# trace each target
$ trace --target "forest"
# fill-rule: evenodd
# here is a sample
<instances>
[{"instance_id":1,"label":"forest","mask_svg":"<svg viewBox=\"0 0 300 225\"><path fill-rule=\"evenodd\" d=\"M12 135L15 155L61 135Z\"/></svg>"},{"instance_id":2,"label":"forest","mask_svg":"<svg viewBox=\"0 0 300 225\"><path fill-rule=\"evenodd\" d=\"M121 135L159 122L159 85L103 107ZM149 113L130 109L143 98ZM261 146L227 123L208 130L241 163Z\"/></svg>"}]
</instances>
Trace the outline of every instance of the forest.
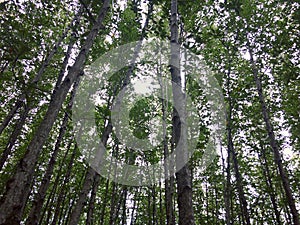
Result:
<instances>
[{"instance_id":1,"label":"forest","mask_svg":"<svg viewBox=\"0 0 300 225\"><path fill-rule=\"evenodd\" d=\"M43 0L0 0L0 202L0 225L98 225L300 225L300 0Z\"/></svg>"}]
</instances>

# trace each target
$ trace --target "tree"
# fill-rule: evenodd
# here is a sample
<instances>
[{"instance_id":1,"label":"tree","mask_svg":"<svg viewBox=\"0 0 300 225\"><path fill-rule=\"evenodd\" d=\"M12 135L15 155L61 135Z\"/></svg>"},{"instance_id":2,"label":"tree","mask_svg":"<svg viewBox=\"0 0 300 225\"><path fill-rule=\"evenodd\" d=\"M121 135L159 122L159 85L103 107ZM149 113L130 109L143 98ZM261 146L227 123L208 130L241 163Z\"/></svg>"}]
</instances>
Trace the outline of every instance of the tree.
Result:
<instances>
[{"instance_id":1,"label":"tree","mask_svg":"<svg viewBox=\"0 0 300 225\"><path fill-rule=\"evenodd\" d=\"M248 224L299 224L300 174L299 103L299 3L295 1L256 0L212 1L190 1L166 0L128 1L54 0L49 3L43 0L28 1L5 1L0 4L0 102L0 224L128 224L132 225L219 224L233 225ZM146 168L143 173L160 178L159 182L148 186L133 187L115 182L100 175L88 164L79 142L74 137L72 114L77 104L72 104L77 88L84 84L81 80L89 74L85 67L92 64L102 55L117 47L136 41L143 41L153 37L167 41L172 47L168 50L159 45L155 46L159 50L154 61L139 61L140 45L136 46L131 64L111 75L93 96L100 100L94 109L96 135L106 146L106 155L115 159L107 163L108 173L112 176L119 176L114 160ZM205 90L188 72L192 63L186 57L184 48L198 55L209 67L223 92L226 115L226 132L215 139L216 156L204 171L201 163L213 132L213 112ZM111 112L125 87L144 81L151 78L161 92L156 96L139 96L128 103L128 124L124 125L124 135L120 137ZM193 122L200 135L191 137L197 142L192 156L188 150L189 100L193 102L199 121ZM145 150L126 145L133 136L135 141L145 140L156 143ZM170 157L159 174L149 170L150 165L162 162ZM175 167L189 158L189 162L183 168ZM83 132L84 138L94 142L88 133ZM170 53L170 63L164 58L165 52ZM123 171L124 178L129 180L128 171ZM167 80L173 81L172 87L165 84Z\"/></svg>"}]
</instances>

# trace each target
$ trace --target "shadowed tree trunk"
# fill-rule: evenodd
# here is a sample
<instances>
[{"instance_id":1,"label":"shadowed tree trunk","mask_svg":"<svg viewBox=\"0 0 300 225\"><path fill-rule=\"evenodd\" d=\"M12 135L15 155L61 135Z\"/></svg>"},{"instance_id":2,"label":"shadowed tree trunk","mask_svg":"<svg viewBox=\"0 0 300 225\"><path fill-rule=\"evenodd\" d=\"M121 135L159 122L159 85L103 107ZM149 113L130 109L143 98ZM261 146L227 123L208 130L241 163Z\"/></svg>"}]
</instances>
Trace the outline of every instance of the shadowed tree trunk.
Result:
<instances>
[{"instance_id":1,"label":"shadowed tree trunk","mask_svg":"<svg viewBox=\"0 0 300 225\"><path fill-rule=\"evenodd\" d=\"M231 211L230 207L231 203L231 187L232 189L231 182L231 152L229 147L227 145L227 159L226 174L226 178L224 194L225 206L225 211L226 225L231 225ZM227 91L229 107L228 117L231 119L232 103L230 85L230 81L231 67L229 64L229 67L226 79ZM231 135L231 131L228 127L227 131L228 133L228 139L229 137L229 132ZM225 168L225 164L223 159L223 165Z\"/></svg>"},{"instance_id":2,"label":"shadowed tree trunk","mask_svg":"<svg viewBox=\"0 0 300 225\"><path fill-rule=\"evenodd\" d=\"M94 182L92 187L91 196L88 207L87 217L86 221L86 225L92 225L94 220L93 215L94 213L95 203L98 187L100 182L100 178L101 178L99 174L97 174L94 178Z\"/></svg>"},{"instance_id":3,"label":"shadowed tree trunk","mask_svg":"<svg viewBox=\"0 0 300 225\"><path fill-rule=\"evenodd\" d=\"M64 30L62 35L57 41L54 45L54 46L49 53L46 58L43 62L41 66L33 80L30 82L29 86L33 86L25 93L21 94L14 105L14 107L10 110L8 114L2 122L0 126L0 135L6 127L14 116L19 108L23 105L25 100L26 100L26 95L31 95L34 88L40 80L45 70L56 53L58 48L61 44L64 39L65 39L69 32L72 28L76 29L79 20L82 14L82 7L81 7L74 17L69 26ZM27 114L24 114L25 118L27 117L28 111Z\"/></svg>"},{"instance_id":4,"label":"shadowed tree trunk","mask_svg":"<svg viewBox=\"0 0 300 225\"><path fill-rule=\"evenodd\" d=\"M260 155L261 163L263 167L262 169L265 177L265 181L268 188L271 201L274 211L276 221L277 225L282 225L282 223L280 217L280 213L278 209L278 206L276 197L276 193L274 189L270 171L268 163L266 156L266 152L262 143L260 143L261 153Z\"/></svg>"},{"instance_id":5,"label":"shadowed tree trunk","mask_svg":"<svg viewBox=\"0 0 300 225\"><path fill-rule=\"evenodd\" d=\"M67 167L67 170L64 177L63 182L63 183L57 197L56 202L55 209L53 217L51 224L54 225L56 224L59 218L59 217L61 206L63 203L65 199L66 194L66 190L65 188L69 181L70 181L72 170L74 163L75 156L78 149L77 145L75 145L74 149L70 158L70 160ZM52 216L51 212L47 215L46 224L50 224L50 216ZM58 185L59 177L57 177L55 184L56 185ZM58 186L55 186L55 190L57 187ZM53 200L55 199L53 195Z\"/></svg>"},{"instance_id":6,"label":"shadowed tree trunk","mask_svg":"<svg viewBox=\"0 0 300 225\"><path fill-rule=\"evenodd\" d=\"M237 157L237 153L235 151L232 139L231 123L232 125L231 118L231 112L232 108L230 108L228 114L227 127L227 131L228 151L228 155L231 155L232 157L234 170L236 178L238 193L239 200L242 214L242 218L243 224L251 225L250 222L250 218L247 206L247 202L244 191L242 177L240 172L239 165Z\"/></svg>"},{"instance_id":7,"label":"shadowed tree trunk","mask_svg":"<svg viewBox=\"0 0 300 225\"><path fill-rule=\"evenodd\" d=\"M71 86L81 73L88 53L101 27L106 14L109 8L110 0L105 0L97 18L96 22L93 26L74 64L70 69L68 74L55 93L53 93L48 109L43 120L37 129L36 133L30 143L24 156L18 164L15 173L9 181L7 182L6 191L0 202L0 224L19 224L22 218L23 212L30 190L35 168L42 148L48 136L55 121L59 111L68 93Z\"/></svg>"},{"instance_id":8,"label":"shadowed tree trunk","mask_svg":"<svg viewBox=\"0 0 300 225\"><path fill-rule=\"evenodd\" d=\"M78 86L78 80L74 85L71 95L70 101L68 105L67 110L65 113L63 120L55 146L55 148L49 162L47 169L43 178L42 183L37 194L36 195L31 209L28 217L26 221L26 225L34 225L38 224L40 215L46 194L47 191L50 184L50 182L57 156L60 149L60 145L66 132L67 125L69 120L69 114L72 108L73 102L76 92L76 90Z\"/></svg>"},{"instance_id":9,"label":"shadowed tree trunk","mask_svg":"<svg viewBox=\"0 0 300 225\"><path fill-rule=\"evenodd\" d=\"M258 73L258 70L255 63L253 55L253 51L250 44L249 40L247 38L247 46L250 56L250 61L254 78L256 84L256 88L258 93L259 99L261 106L261 110L265 124L268 134L269 142L274 154L274 160L279 172L286 197L293 219L294 225L300 225L299 216L295 203L295 202L290 185L288 175L283 165L281 156L278 143L277 143L274 132L274 129L270 119L269 113L262 87L261 79Z\"/></svg>"},{"instance_id":10,"label":"shadowed tree trunk","mask_svg":"<svg viewBox=\"0 0 300 225\"><path fill-rule=\"evenodd\" d=\"M85 203L88 195L94 182L96 176L100 176L96 173L96 171L91 167L90 166L86 174L81 191L79 195L79 198L76 203L74 208L71 213L70 218L69 224L71 225L80 223L79 222L80 216ZM111 122L109 122L105 128L105 130L101 139L102 142L105 147L107 142L107 141L111 132L112 128Z\"/></svg>"}]
</instances>

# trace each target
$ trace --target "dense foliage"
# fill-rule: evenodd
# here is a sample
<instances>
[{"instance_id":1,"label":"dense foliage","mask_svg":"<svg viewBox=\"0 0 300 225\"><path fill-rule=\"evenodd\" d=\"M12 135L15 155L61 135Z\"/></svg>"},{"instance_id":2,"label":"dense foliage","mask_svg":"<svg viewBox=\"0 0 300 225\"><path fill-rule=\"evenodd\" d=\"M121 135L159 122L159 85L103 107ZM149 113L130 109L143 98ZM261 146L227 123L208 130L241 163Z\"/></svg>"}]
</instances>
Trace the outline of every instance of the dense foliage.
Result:
<instances>
[{"instance_id":1,"label":"dense foliage","mask_svg":"<svg viewBox=\"0 0 300 225\"><path fill-rule=\"evenodd\" d=\"M10 0L0 2L0 94L0 224L131 224L174 224L186 225L195 224L278 224L299 224L300 196L300 7L299 1L265 0L209 0L205 1L129 0L67 0L59 1L31 0ZM74 97L85 67L110 50L127 43L157 37L163 40L175 42L201 56L210 68L223 91L226 116L226 133L214 143L218 155L206 170L201 170L200 161L209 139L211 120L208 103L203 89L187 75L183 81L186 92L194 102L201 118L198 125L200 134L197 138L197 148L188 165L169 179L156 184L138 187L122 185L100 176L86 162L75 140L72 119L72 110ZM120 92L127 84L153 75L148 71L155 70L161 83L163 78L175 79L173 66L143 62L123 69L112 75L99 92L101 103L95 107L95 116L99 137L107 148L107 153L124 162L137 165L151 165L168 156L176 146L176 111L170 103L164 100L169 92L162 92L162 97L152 96L138 99L130 109L128 132L138 139L153 139L158 132L156 125L161 122L163 141L150 151L134 151L119 140L111 123L111 108Z\"/></svg>"}]
</instances>

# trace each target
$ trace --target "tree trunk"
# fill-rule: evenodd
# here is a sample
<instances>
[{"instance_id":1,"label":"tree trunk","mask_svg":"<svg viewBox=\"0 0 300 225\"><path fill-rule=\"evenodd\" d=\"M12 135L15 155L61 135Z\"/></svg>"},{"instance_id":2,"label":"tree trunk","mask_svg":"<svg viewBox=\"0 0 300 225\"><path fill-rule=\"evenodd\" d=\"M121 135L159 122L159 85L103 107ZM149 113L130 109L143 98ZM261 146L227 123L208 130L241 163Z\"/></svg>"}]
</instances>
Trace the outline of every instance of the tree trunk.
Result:
<instances>
[{"instance_id":1,"label":"tree trunk","mask_svg":"<svg viewBox=\"0 0 300 225\"><path fill-rule=\"evenodd\" d=\"M69 31L73 26L73 23L75 23L74 30L82 14L82 8L80 8L78 12L75 16L70 24L64 31L62 35L54 45L54 46L49 53L45 60L42 64L37 74L32 81L31 81L29 86L31 85L35 86L41 78L46 68L54 56L57 51L58 48L66 37ZM25 101L26 95L30 95L33 90L32 86L27 92L22 94L16 102L14 106L10 111L3 121L0 126L0 134L1 134L15 114Z\"/></svg>"},{"instance_id":2,"label":"tree trunk","mask_svg":"<svg viewBox=\"0 0 300 225\"><path fill-rule=\"evenodd\" d=\"M115 218L115 212L117 205L118 201L117 200L117 188L116 183L113 183L112 186L112 191L111 200L110 209L109 224L112 225L114 224Z\"/></svg>"},{"instance_id":3,"label":"tree trunk","mask_svg":"<svg viewBox=\"0 0 300 225\"><path fill-rule=\"evenodd\" d=\"M174 169L170 171L168 170L173 166L168 164L168 161L165 161L164 167L165 183L165 203L166 219L167 225L175 225L175 219L173 205L173 200L174 178ZM164 159L167 159L170 154L169 153L168 143L167 130L167 103L166 99L167 99L166 93L165 86L163 83L162 77L160 75L162 74L162 70L160 67L157 69L158 79L162 94L161 98L162 110L163 133L163 151Z\"/></svg>"},{"instance_id":4,"label":"tree trunk","mask_svg":"<svg viewBox=\"0 0 300 225\"><path fill-rule=\"evenodd\" d=\"M44 118L37 130L27 149L26 153L17 166L16 172L13 176L7 183L6 191L0 202L0 209L1 213L0 218L0 224L19 224L22 218L23 211L26 203L27 198L30 192L31 183L33 178L35 167L43 145L47 138L50 132L54 122L71 86L77 77L81 75L81 72L88 53L98 32L102 25L105 16L108 10L110 2L109 0L105 0L99 14L97 20L87 38L72 68L70 69L68 74L63 82L57 91L53 93L48 109Z\"/></svg>"},{"instance_id":5,"label":"tree trunk","mask_svg":"<svg viewBox=\"0 0 300 225\"><path fill-rule=\"evenodd\" d=\"M225 164L223 154L222 155L223 166L225 170L226 170L226 176L224 195L225 207L225 213L226 225L231 225L232 218L230 205L231 205L231 195L232 197L231 188L232 190L231 183L231 152L229 147L228 146L230 145L227 145L227 164L226 169L225 168ZM232 102L230 85L231 63L231 59L229 63L229 67L228 71L226 75L226 83L227 93L229 108L228 116L228 120L230 124L228 122L227 135L227 139L228 138L227 142L229 143L229 134L231 137L231 132L232 120L231 116L232 112ZM223 169L223 174L225 174L225 172ZM227 48L228 52L230 51ZM222 148L221 151L222 153Z\"/></svg>"},{"instance_id":6,"label":"tree trunk","mask_svg":"<svg viewBox=\"0 0 300 225\"><path fill-rule=\"evenodd\" d=\"M242 214L242 218L243 224L251 225L250 224L250 218L249 213L247 207L247 202L245 196L242 182L242 178L240 173L239 166L237 158L237 154L235 151L232 139L232 103L230 94L230 90L228 89L229 106L229 108L227 114L227 138L228 156L230 156L232 156L234 169L236 178L238 193L241 210ZM229 176L230 170L230 161L229 157L228 158L227 176ZM228 73L227 80L227 84L228 88L229 88L230 81L229 79L229 75ZM227 177L227 185L230 185L230 177ZM229 191L228 188L227 191ZM226 215L229 216L231 215ZM228 223L228 218L227 221Z\"/></svg>"},{"instance_id":7,"label":"tree trunk","mask_svg":"<svg viewBox=\"0 0 300 225\"><path fill-rule=\"evenodd\" d=\"M53 217L53 219L51 223L52 225L56 225L57 221L58 220L61 206L61 204L63 204L66 194L66 192L65 188L67 183L69 182L73 166L76 153L76 152L78 149L76 145L75 146L71 156L70 161L69 161L66 173L64 177L63 183L57 198L55 210ZM49 213L47 220L47 224L49 224L50 215ZM57 185L59 180L57 177L56 184Z\"/></svg>"},{"instance_id":8,"label":"tree trunk","mask_svg":"<svg viewBox=\"0 0 300 225\"><path fill-rule=\"evenodd\" d=\"M276 194L274 189L273 184L271 177L270 170L268 164L264 147L262 143L260 143L261 151L261 153L260 158L262 162L261 163L263 166L263 170L262 168L265 177L265 181L267 186L269 190L269 193L272 205L274 210L275 216L276 221L277 225L282 225L282 223L280 217L280 213L278 209L278 206L276 198Z\"/></svg>"},{"instance_id":9,"label":"tree trunk","mask_svg":"<svg viewBox=\"0 0 300 225\"><path fill-rule=\"evenodd\" d=\"M228 130L228 148L232 156L233 160L233 164L236 178L238 193L239 200L242 214L242 218L243 224L250 225L250 218L247 206L247 201L244 192L241 174L240 173L238 161L237 156L237 154L234 149L232 139L231 132L231 128L227 128Z\"/></svg>"},{"instance_id":10,"label":"tree trunk","mask_svg":"<svg viewBox=\"0 0 300 225\"><path fill-rule=\"evenodd\" d=\"M11 120L14 116L17 111L24 103L23 100L24 102L24 97L25 96L21 95L14 106L13 107L9 112L7 116L4 119L0 126L0 135L7 126Z\"/></svg>"},{"instance_id":11,"label":"tree trunk","mask_svg":"<svg viewBox=\"0 0 300 225\"><path fill-rule=\"evenodd\" d=\"M97 177L98 175L95 170L91 167L90 166L86 174L82 189L81 190L78 201L76 203L74 209L73 209L71 214L69 224L71 225L80 223L79 222L80 216L85 203L89 192L90 192L92 186L96 175ZM102 140L101 140L104 146L106 146L107 142L107 141L112 130L112 125L110 121L105 128L104 132L103 133Z\"/></svg>"},{"instance_id":12,"label":"tree trunk","mask_svg":"<svg viewBox=\"0 0 300 225\"><path fill-rule=\"evenodd\" d=\"M100 181L100 176L101 175L97 174L96 175L94 178L94 182L92 187L91 196L89 203L88 211L87 214L86 225L92 225L94 220L93 217L95 205L96 197L98 188Z\"/></svg>"},{"instance_id":13,"label":"tree trunk","mask_svg":"<svg viewBox=\"0 0 300 225\"><path fill-rule=\"evenodd\" d=\"M78 88L78 80L77 80L74 85L71 95L70 101L67 108L67 111L64 116L63 120L55 146L53 153L49 161L48 166L43 178L42 183L37 194L34 199L32 208L31 209L28 217L26 221L26 225L34 225L38 224L40 215L46 194L47 191L50 184L51 177L54 169L54 164L55 166L57 156L60 149L60 145L62 141L66 131L67 125L69 120L69 116L68 114L72 108L73 102L76 92L77 86Z\"/></svg>"},{"instance_id":14,"label":"tree trunk","mask_svg":"<svg viewBox=\"0 0 300 225\"><path fill-rule=\"evenodd\" d=\"M286 171L283 165L281 156L278 144L275 137L273 126L271 123L270 117L269 116L269 112L266 104L264 95L263 93L261 80L259 76L257 67L253 57L253 53L249 40L247 40L247 46L250 56L250 61L254 78L256 84L256 88L259 96L259 100L261 105L261 109L266 128L266 129L268 133L269 142L274 154L274 161L278 168L282 183L285 193L288 204L290 208L293 219L293 221L294 225L300 225L299 216L295 203L295 202L290 185L288 176Z\"/></svg>"},{"instance_id":15,"label":"tree trunk","mask_svg":"<svg viewBox=\"0 0 300 225\"><path fill-rule=\"evenodd\" d=\"M31 103L28 103L25 107L24 111L22 112L21 117L17 123L15 128L13 132L10 137L9 142L6 147L1 156L0 163L0 172L2 168L8 157L11 152L12 148L21 132L23 126L29 113L29 112L32 108L33 107ZM72 34L72 37L67 50L58 79L55 86L55 91L61 83L62 79L64 75L69 61L70 55L74 45L75 41L75 30L77 27L80 20L80 18L82 10L80 9L78 13L75 17L74 19L75 23ZM45 69L50 62L56 52L58 47L66 36L70 28L70 26L65 30L63 35L55 45L55 46L47 57L47 58L42 65L37 75L32 83L33 85L37 85L37 83L40 79ZM33 89L30 89L26 95L31 94ZM11 111L13 112L15 109Z\"/></svg>"},{"instance_id":16,"label":"tree trunk","mask_svg":"<svg viewBox=\"0 0 300 225\"><path fill-rule=\"evenodd\" d=\"M20 134L22 130L23 125L24 125L27 118L28 112L30 111L30 107L31 106L27 105L24 108L24 110L21 114L21 118L17 121L14 129L4 150L2 153L0 160L0 171L1 171L10 154L11 154L11 151Z\"/></svg>"},{"instance_id":17,"label":"tree trunk","mask_svg":"<svg viewBox=\"0 0 300 225\"><path fill-rule=\"evenodd\" d=\"M188 156L187 150L185 128L185 96L183 92L176 87L181 87L181 78L179 65L180 59L180 51L178 43L178 37L177 4L177 0L171 0L171 22L170 26L171 32L171 59L172 65L170 66L170 70L172 78L172 88L174 104L175 109L173 111L173 144L175 144L179 150L176 156L176 163L179 163L181 161L186 161ZM187 164L176 173L178 202L179 214L179 225L195 225L193 208L192 201L192 189L191 172ZM181 119L179 115L181 115Z\"/></svg>"}]
</instances>

